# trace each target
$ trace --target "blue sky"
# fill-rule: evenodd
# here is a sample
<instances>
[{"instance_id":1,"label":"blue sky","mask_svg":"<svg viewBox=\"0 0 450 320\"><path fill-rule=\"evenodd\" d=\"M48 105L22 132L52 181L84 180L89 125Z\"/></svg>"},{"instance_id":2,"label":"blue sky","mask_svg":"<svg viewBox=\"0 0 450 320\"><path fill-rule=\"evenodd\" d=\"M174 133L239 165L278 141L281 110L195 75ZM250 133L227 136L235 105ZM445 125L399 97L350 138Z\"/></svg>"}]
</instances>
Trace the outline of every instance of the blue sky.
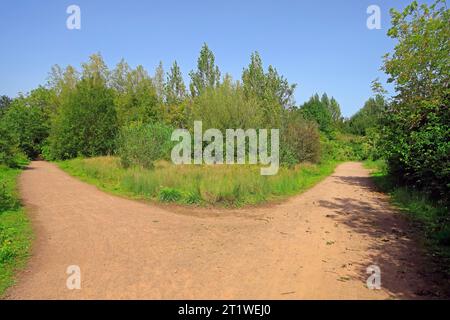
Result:
<instances>
[{"instance_id":1,"label":"blue sky","mask_svg":"<svg viewBox=\"0 0 450 320\"><path fill-rule=\"evenodd\" d=\"M167 71L173 60L177 60L187 82L189 71L195 68L199 51L204 41L212 49L222 73L228 72L236 79L240 78L242 69L248 64L251 52L257 50L261 55L265 66L271 64L291 82L299 84L295 96L298 104L303 102L316 92L327 92L339 101L344 115L349 116L358 110L371 95L370 84L374 78L386 79L380 69L383 54L392 50L394 43L386 35L390 20L388 13L390 7L403 8L410 0L389 1L385 0L293 0L269 1L265 0L189 1L156 1L130 0L126 1L82 0L15 1L9 0L0 2L0 95L16 96L18 92L27 92L41 84L45 84L48 73L53 64L79 66L91 53L100 52L111 69L123 57L132 67L141 64L152 74L158 62L162 60ZM367 7L373 4L381 7L382 30L370 30L366 28ZM81 7L81 30L70 30L66 28L67 8L71 3Z\"/></svg>"}]
</instances>

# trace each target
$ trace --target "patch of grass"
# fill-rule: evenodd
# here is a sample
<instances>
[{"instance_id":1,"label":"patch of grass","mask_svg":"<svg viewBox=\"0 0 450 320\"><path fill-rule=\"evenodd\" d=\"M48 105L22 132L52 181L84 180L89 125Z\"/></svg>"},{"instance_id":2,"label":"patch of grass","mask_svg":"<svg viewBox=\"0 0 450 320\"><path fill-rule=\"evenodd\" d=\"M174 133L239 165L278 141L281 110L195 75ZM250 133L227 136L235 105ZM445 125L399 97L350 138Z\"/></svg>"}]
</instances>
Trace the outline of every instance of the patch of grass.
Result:
<instances>
[{"instance_id":1,"label":"patch of grass","mask_svg":"<svg viewBox=\"0 0 450 320\"><path fill-rule=\"evenodd\" d=\"M389 175L386 164L382 159L375 161L367 161L364 163L366 167L373 170L372 176L376 185L381 191L389 194L394 205L401 209L408 218L415 222L421 227L425 241L430 249L446 261L448 272L450 273L449 265L450 259L450 219L449 208L444 207L433 201L417 190L397 185L394 178Z\"/></svg>"},{"instance_id":2,"label":"patch of grass","mask_svg":"<svg viewBox=\"0 0 450 320\"><path fill-rule=\"evenodd\" d=\"M14 276L15 272L24 266L30 251L31 239L32 233L30 223L23 208L20 204L17 192L16 185L17 178L21 171L20 169L13 169L0 165L0 297L3 295L7 288L14 283Z\"/></svg>"},{"instance_id":3,"label":"patch of grass","mask_svg":"<svg viewBox=\"0 0 450 320\"><path fill-rule=\"evenodd\" d=\"M105 191L138 199L146 199L192 205L209 206L239 207L247 205L259 204L269 201L282 199L306 190L332 173L336 166L337 162L326 162L318 165L308 164L302 164L290 169L282 167L276 176L261 176L259 166L243 165L181 165L177 166L165 161L158 161L151 170L138 167L123 168L116 157L99 157L86 159L75 159L58 162L59 166L68 173L96 186Z\"/></svg>"}]
</instances>

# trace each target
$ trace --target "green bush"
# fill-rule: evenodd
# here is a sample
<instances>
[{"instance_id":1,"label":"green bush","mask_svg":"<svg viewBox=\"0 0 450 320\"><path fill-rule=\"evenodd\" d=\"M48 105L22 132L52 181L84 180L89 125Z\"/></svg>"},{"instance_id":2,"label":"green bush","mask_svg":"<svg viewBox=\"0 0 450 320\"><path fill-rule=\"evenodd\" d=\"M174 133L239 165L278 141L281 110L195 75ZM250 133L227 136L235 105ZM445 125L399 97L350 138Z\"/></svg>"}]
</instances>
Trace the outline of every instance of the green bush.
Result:
<instances>
[{"instance_id":1,"label":"green bush","mask_svg":"<svg viewBox=\"0 0 450 320\"><path fill-rule=\"evenodd\" d=\"M280 144L280 159L282 164L293 165L302 162L317 162L320 158L320 135L317 124L315 122L306 120L297 112L288 112L281 131Z\"/></svg>"},{"instance_id":2,"label":"green bush","mask_svg":"<svg viewBox=\"0 0 450 320\"><path fill-rule=\"evenodd\" d=\"M20 150L18 146L18 142L13 137L10 132L5 129L0 122L0 165L5 165L12 168L18 167L26 162L27 158L25 154Z\"/></svg>"},{"instance_id":3,"label":"green bush","mask_svg":"<svg viewBox=\"0 0 450 320\"><path fill-rule=\"evenodd\" d=\"M147 124L136 123L122 128L119 135L117 152L124 167L139 166L146 168L152 168L155 160L170 159L171 148L174 144L171 140L172 128L161 123Z\"/></svg>"}]
</instances>

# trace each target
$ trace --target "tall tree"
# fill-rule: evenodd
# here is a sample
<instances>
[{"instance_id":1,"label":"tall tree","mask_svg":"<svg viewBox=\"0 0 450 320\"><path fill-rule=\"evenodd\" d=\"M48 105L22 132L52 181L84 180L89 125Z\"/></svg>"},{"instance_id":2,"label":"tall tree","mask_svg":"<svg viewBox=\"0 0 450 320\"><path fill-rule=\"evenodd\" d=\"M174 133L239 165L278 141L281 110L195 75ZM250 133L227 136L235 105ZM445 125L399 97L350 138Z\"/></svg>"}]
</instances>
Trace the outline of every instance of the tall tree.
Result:
<instances>
[{"instance_id":1,"label":"tall tree","mask_svg":"<svg viewBox=\"0 0 450 320\"><path fill-rule=\"evenodd\" d=\"M153 82L159 99L164 102L165 88L164 70L162 61L160 61L156 69L155 68L155 73L153 78Z\"/></svg>"},{"instance_id":2,"label":"tall tree","mask_svg":"<svg viewBox=\"0 0 450 320\"><path fill-rule=\"evenodd\" d=\"M166 99L166 103L170 105L175 104L181 103L186 96L186 88L183 79L181 71L176 61L175 60L169 72L167 75L167 79L165 89Z\"/></svg>"},{"instance_id":3,"label":"tall tree","mask_svg":"<svg viewBox=\"0 0 450 320\"><path fill-rule=\"evenodd\" d=\"M220 72L218 66L215 65L215 58L213 53L208 47L205 42L200 52L200 55L197 62L197 71L191 71L189 74L191 78L190 89L191 93L193 97L200 95L206 88L212 88L216 87L220 82Z\"/></svg>"},{"instance_id":4,"label":"tall tree","mask_svg":"<svg viewBox=\"0 0 450 320\"><path fill-rule=\"evenodd\" d=\"M128 76L131 71L131 69L127 62L122 58L120 62L116 65L115 69L112 71L111 76L110 83L111 87L119 93L123 93L126 91L128 79Z\"/></svg>"},{"instance_id":5,"label":"tall tree","mask_svg":"<svg viewBox=\"0 0 450 320\"><path fill-rule=\"evenodd\" d=\"M109 80L110 73L107 66L102 57L100 53L97 53L90 56L88 62L82 64L82 79L91 79L94 83L107 84Z\"/></svg>"},{"instance_id":6,"label":"tall tree","mask_svg":"<svg viewBox=\"0 0 450 320\"><path fill-rule=\"evenodd\" d=\"M120 126L127 125L132 122L143 122L147 123L156 121L159 116L159 103L155 88L152 80L145 69L140 65L135 68L137 69L131 69L124 63L121 68L116 68L120 81L120 86L118 80L114 81L119 89L116 93L114 101L116 107L118 122Z\"/></svg>"}]
</instances>

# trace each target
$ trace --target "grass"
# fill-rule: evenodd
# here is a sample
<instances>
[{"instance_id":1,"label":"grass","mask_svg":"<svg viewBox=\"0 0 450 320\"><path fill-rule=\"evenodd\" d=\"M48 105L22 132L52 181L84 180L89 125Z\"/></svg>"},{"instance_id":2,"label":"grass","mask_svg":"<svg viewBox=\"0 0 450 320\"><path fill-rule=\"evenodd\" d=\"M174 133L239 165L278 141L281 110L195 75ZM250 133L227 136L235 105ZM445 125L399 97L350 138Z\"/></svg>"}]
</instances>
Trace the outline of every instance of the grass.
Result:
<instances>
[{"instance_id":1,"label":"grass","mask_svg":"<svg viewBox=\"0 0 450 320\"><path fill-rule=\"evenodd\" d=\"M29 255L32 233L30 223L23 208L20 203L16 187L17 178L21 171L20 169L13 169L0 165L0 298L5 293L6 289L14 283L14 278L15 272L23 267Z\"/></svg>"},{"instance_id":2,"label":"grass","mask_svg":"<svg viewBox=\"0 0 450 320\"><path fill-rule=\"evenodd\" d=\"M386 164L382 159L375 161L367 161L364 163L367 168L373 169L372 176L375 183L381 191L389 194L394 205L401 209L405 216L418 224L423 232L423 237L427 246L431 249L432 253L439 256L444 260L447 270L450 274L450 242L450 220L449 209L429 199L419 191L402 186L398 186L394 181L394 179L389 176Z\"/></svg>"},{"instance_id":3,"label":"grass","mask_svg":"<svg viewBox=\"0 0 450 320\"><path fill-rule=\"evenodd\" d=\"M299 165L294 168L280 168L278 174L273 176L261 176L258 166L244 165L228 165L200 166L192 165L176 166L168 162L161 161L156 163L154 169L144 169L137 167L124 169L116 157L98 157L86 159L76 159L58 162L59 166L68 173L96 186L105 191L133 198L192 205L207 206L238 207L263 203L274 200L279 200L306 190L333 172L337 163L329 162L318 165L306 164Z\"/></svg>"}]
</instances>

